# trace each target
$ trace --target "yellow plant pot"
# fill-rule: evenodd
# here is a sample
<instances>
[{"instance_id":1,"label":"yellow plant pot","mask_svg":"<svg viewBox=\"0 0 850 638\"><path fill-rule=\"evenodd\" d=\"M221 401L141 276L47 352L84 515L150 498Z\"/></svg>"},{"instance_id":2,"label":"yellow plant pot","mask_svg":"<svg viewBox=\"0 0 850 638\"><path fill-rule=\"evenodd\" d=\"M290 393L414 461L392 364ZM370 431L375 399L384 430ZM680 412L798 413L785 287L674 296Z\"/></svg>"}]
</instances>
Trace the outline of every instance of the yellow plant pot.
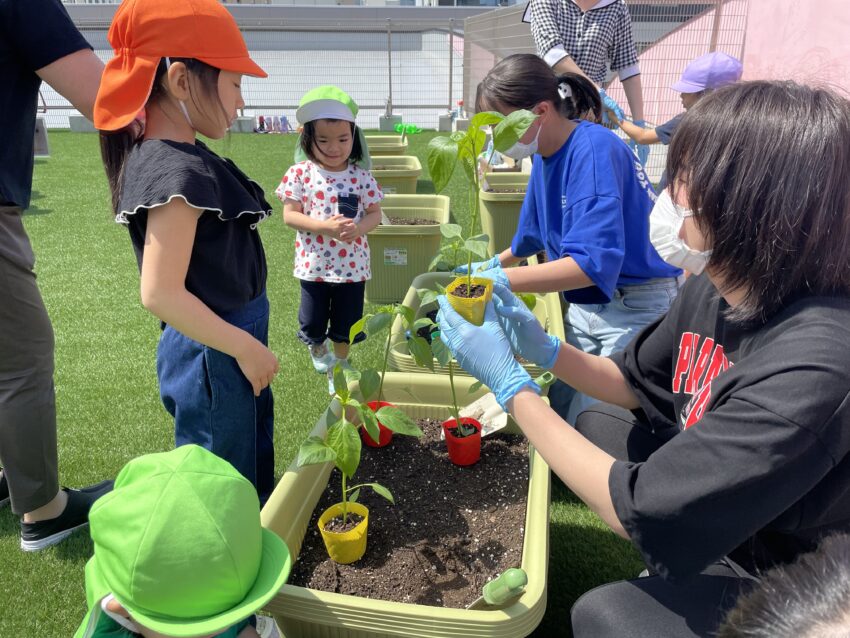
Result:
<instances>
[{"instance_id":1,"label":"yellow plant pot","mask_svg":"<svg viewBox=\"0 0 850 638\"><path fill-rule=\"evenodd\" d=\"M447 298L454 309L469 322L475 325L479 326L483 324L486 305L492 298L492 288L493 284L492 280L481 277L471 277L472 285L483 285L485 288L485 294L476 298L466 298L455 296L452 292L459 286L468 282L467 276L459 276L452 281L446 288L446 292Z\"/></svg>"},{"instance_id":2,"label":"yellow plant pot","mask_svg":"<svg viewBox=\"0 0 850 638\"><path fill-rule=\"evenodd\" d=\"M360 515L364 519L350 531L340 533L325 531L325 525L334 518L343 515L343 503L338 503L326 509L319 518L317 524L330 558L335 562L341 564L350 564L360 559L365 553L367 541L368 519L369 509L358 503L348 503L348 513Z\"/></svg>"}]
</instances>

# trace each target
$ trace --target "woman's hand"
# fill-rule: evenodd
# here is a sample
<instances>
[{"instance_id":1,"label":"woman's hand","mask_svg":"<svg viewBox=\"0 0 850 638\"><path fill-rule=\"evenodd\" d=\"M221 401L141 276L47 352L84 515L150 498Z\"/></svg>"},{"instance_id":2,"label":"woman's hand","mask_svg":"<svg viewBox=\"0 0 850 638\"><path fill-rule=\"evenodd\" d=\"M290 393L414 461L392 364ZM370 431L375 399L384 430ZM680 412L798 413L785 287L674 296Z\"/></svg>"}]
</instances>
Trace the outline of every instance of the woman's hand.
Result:
<instances>
[{"instance_id":1,"label":"woman's hand","mask_svg":"<svg viewBox=\"0 0 850 638\"><path fill-rule=\"evenodd\" d=\"M277 357L269 349L256 339L249 336L244 350L235 357L242 372L251 384L255 396L259 396L262 390L270 384L279 369L279 363Z\"/></svg>"},{"instance_id":2,"label":"woman's hand","mask_svg":"<svg viewBox=\"0 0 850 638\"><path fill-rule=\"evenodd\" d=\"M452 308L448 300L444 295L439 295L438 300L440 307L437 317L441 339L452 352L461 367L489 387L494 393L499 404L504 408L507 402L520 390L527 387L539 393L540 389L516 360L509 341L501 327L498 317L492 303L487 303L484 322L480 327L468 322Z\"/></svg>"},{"instance_id":3,"label":"woman's hand","mask_svg":"<svg viewBox=\"0 0 850 638\"><path fill-rule=\"evenodd\" d=\"M493 304L500 323L510 343L513 352L544 369L548 370L553 367L557 359L560 348L560 341L558 337L547 334L535 316L520 299L515 296L508 288L496 282L493 289Z\"/></svg>"},{"instance_id":4,"label":"woman's hand","mask_svg":"<svg viewBox=\"0 0 850 638\"><path fill-rule=\"evenodd\" d=\"M353 220L340 214L336 214L323 222L323 233L339 241L347 241L342 237L346 233L356 232L356 225Z\"/></svg>"}]
</instances>

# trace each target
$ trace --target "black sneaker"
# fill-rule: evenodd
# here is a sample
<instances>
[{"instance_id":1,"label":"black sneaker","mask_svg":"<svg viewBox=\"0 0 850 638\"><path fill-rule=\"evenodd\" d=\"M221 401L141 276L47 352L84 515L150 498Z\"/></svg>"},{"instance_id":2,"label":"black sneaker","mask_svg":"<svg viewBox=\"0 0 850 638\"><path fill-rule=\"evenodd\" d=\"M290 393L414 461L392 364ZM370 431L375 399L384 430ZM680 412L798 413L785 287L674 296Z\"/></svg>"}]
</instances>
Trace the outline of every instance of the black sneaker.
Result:
<instances>
[{"instance_id":1,"label":"black sneaker","mask_svg":"<svg viewBox=\"0 0 850 638\"><path fill-rule=\"evenodd\" d=\"M10 502L10 495L7 482L5 477L5 473L0 474L0 509Z\"/></svg>"},{"instance_id":2,"label":"black sneaker","mask_svg":"<svg viewBox=\"0 0 850 638\"><path fill-rule=\"evenodd\" d=\"M88 525L88 514L92 505L98 498L112 489L113 481L109 480L81 489L62 488L68 495L66 507L60 515L55 518L31 523L27 523L21 520L21 549L28 552L38 551L58 543L68 537L76 530Z\"/></svg>"}]
</instances>

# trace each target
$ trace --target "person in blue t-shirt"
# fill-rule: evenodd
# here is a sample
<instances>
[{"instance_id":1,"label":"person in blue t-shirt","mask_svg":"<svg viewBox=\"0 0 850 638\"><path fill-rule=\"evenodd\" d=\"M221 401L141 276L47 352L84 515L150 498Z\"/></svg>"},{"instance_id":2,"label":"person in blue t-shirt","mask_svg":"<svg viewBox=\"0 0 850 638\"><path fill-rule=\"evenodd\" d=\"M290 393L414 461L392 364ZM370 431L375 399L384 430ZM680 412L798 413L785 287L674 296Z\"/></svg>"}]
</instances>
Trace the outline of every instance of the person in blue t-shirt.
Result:
<instances>
[{"instance_id":1,"label":"person in blue t-shirt","mask_svg":"<svg viewBox=\"0 0 850 638\"><path fill-rule=\"evenodd\" d=\"M526 108L538 116L516 145L503 153L517 160L534 155L531 176L512 245L500 254L472 267L481 274L506 284L516 292L561 292L570 306L565 319L567 341L588 353L607 355L623 349L638 331L665 313L676 295L680 270L663 262L649 241L649 218L656 196L642 167L625 143L604 127L573 118L588 111L588 103L598 116L601 108L598 95L576 74L555 75L544 61L530 53L509 56L495 66L478 86L476 110L507 113ZM570 422L593 401L561 383L549 390L553 408ZM539 251L546 251L546 264L502 270Z\"/></svg>"}]
</instances>

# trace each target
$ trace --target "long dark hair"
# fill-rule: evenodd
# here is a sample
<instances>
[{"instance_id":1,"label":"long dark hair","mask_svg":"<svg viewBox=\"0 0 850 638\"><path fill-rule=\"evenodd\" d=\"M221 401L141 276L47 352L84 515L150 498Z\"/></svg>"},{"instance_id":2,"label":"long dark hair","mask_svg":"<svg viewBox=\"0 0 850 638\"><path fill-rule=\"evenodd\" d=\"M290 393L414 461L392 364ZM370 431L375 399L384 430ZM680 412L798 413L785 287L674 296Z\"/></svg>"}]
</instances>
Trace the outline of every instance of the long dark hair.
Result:
<instances>
[{"instance_id":1,"label":"long dark hair","mask_svg":"<svg viewBox=\"0 0 850 638\"><path fill-rule=\"evenodd\" d=\"M601 121L601 101L598 89L592 82L582 75L571 73L556 76L547 63L534 54L515 54L502 59L477 86L476 111L500 111L506 109L529 109L544 101L551 101L564 117L571 119L586 119L596 122ZM561 91L566 92L566 97L562 97Z\"/></svg>"},{"instance_id":2,"label":"long dark hair","mask_svg":"<svg viewBox=\"0 0 850 638\"><path fill-rule=\"evenodd\" d=\"M118 131L100 131L100 144L101 154L110 188L113 214L118 215L119 211L124 165L127 158L134 146L140 143L142 139L139 127L135 123ZM225 112L218 93L218 85L219 69L193 58L171 58L171 62L181 62L185 65L190 79L189 84L190 95L193 103L200 112L205 113L205 104L216 103L224 114ZM164 57L158 64L150 96L146 105L152 104L166 97L166 90L163 79L167 71L167 67Z\"/></svg>"},{"instance_id":3,"label":"long dark hair","mask_svg":"<svg viewBox=\"0 0 850 638\"><path fill-rule=\"evenodd\" d=\"M667 169L672 190L683 187L687 190L688 207L697 212L694 219L713 250L708 266L721 276L728 290L744 290L744 302L727 313L732 320L763 321L799 297L810 295L850 295L850 101L827 89L809 87L790 82L754 81L717 89L699 100L682 121L669 148Z\"/></svg>"},{"instance_id":4,"label":"long dark hair","mask_svg":"<svg viewBox=\"0 0 850 638\"><path fill-rule=\"evenodd\" d=\"M313 151L313 146L316 142L316 120L306 122L303 126L300 142L301 148L310 159L315 162L317 161ZM351 154L348 159L353 164L363 159L363 149L360 141L360 137L356 132L356 126L354 122L349 122L353 142ZM324 120L333 123L341 120L326 118Z\"/></svg>"}]
</instances>

